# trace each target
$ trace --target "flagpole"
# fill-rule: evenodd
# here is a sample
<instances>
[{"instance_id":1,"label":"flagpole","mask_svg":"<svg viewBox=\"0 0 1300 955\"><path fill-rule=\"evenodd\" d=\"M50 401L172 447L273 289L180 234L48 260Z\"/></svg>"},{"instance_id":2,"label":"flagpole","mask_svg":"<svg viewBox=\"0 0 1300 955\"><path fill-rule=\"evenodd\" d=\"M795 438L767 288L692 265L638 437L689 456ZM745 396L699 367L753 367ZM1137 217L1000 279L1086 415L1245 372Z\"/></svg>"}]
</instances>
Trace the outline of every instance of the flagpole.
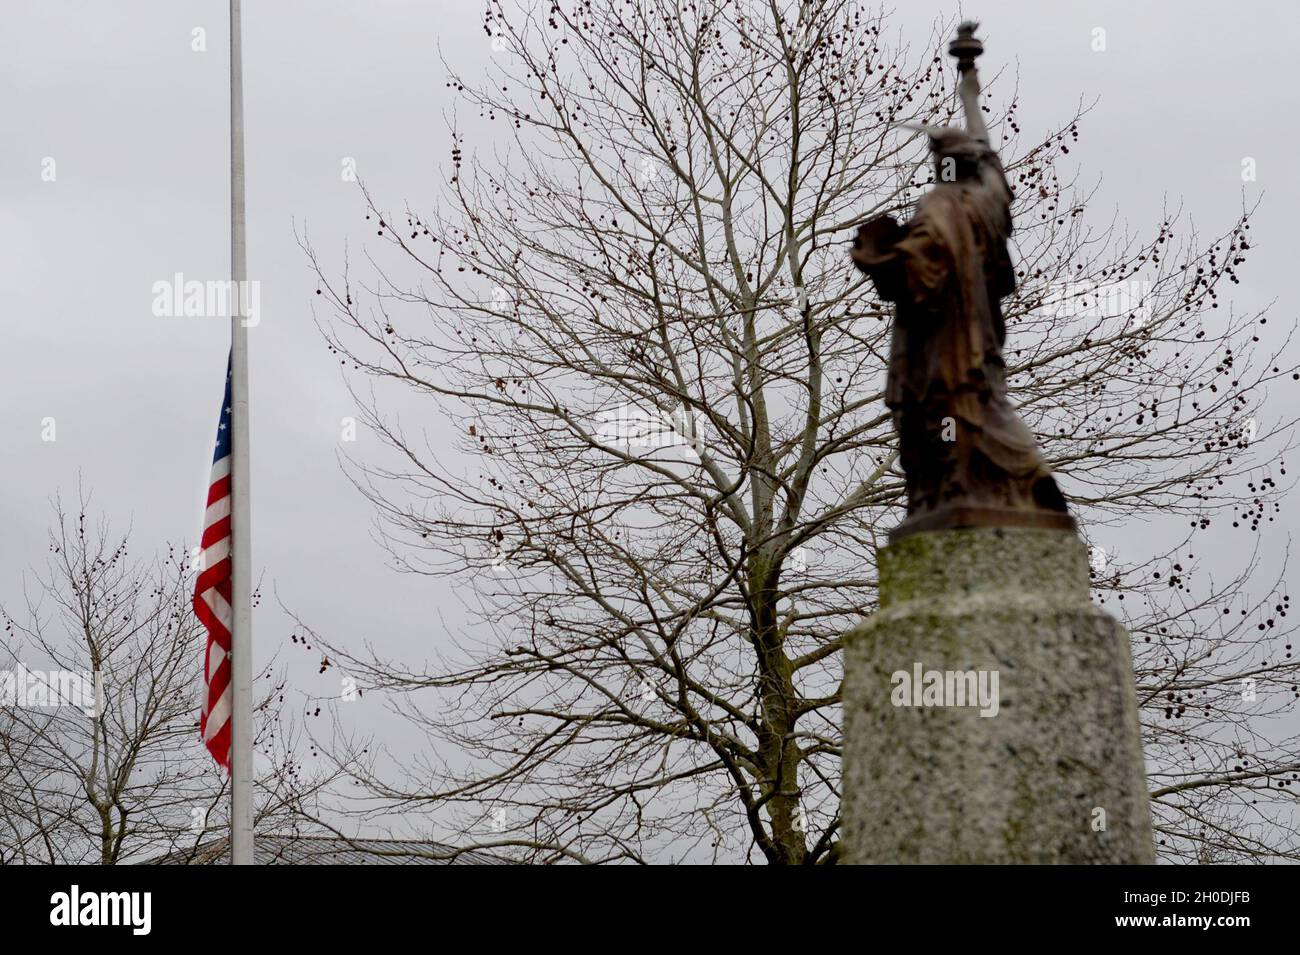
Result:
<instances>
[{"instance_id":1,"label":"flagpole","mask_svg":"<svg viewBox=\"0 0 1300 955\"><path fill-rule=\"evenodd\" d=\"M236 291L232 298L241 305L232 309L231 455L232 497L232 598L231 831L231 864L253 865L252 758L252 718L251 539L249 469L248 332L244 312L246 280L244 144L240 0L230 0L231 266Z\"/></svg>"}]
</instances>

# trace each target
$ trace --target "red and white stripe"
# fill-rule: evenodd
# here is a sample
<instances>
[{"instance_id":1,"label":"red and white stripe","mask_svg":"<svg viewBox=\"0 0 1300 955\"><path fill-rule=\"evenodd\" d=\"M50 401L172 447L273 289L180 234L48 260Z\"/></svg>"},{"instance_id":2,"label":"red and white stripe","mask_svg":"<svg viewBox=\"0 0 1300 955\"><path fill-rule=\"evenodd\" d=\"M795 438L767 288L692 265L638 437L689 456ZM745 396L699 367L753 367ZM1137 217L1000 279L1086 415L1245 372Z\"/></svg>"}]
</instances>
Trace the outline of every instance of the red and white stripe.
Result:
<instances>
[{"instance_id":1,"label":"red and white stripe","mask_svg":"<svg viewBox=\"0 0 1300 955\"><path fill-rule=\"evenodd\" d=\"M231 495L230 458L229 454L213 462L201 543L200 572L196 582L193 606L197 616L207 632L204 688L200 719L201 738L215 760L229 771L230 765L232 690L230 649L232 626Z\"/></svg>"}]
</instances>

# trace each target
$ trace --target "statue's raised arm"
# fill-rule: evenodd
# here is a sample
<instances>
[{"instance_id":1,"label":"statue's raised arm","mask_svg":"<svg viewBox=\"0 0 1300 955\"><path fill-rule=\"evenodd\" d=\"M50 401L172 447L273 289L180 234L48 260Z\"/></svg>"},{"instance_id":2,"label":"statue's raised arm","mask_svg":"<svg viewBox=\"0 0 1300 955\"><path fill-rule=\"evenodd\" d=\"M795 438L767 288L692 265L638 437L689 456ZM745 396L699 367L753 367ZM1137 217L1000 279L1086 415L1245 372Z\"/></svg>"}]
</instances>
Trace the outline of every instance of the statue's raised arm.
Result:
<instances>
[{"instance_id":1,"label":"statue's raised arm","mask_svg":"<svg viewBox=\"0 0 1300 955\"><path fill-rule=\"evenodd\" d=\"M949 43L949 53L958 59L958 95L963 105L968 135L991 146L979 103L980 88L975 60L983 51L983 45L974 34L979 25L972 21L965 21L957 28L957 36Z\"/></svg>"}]
</instances>

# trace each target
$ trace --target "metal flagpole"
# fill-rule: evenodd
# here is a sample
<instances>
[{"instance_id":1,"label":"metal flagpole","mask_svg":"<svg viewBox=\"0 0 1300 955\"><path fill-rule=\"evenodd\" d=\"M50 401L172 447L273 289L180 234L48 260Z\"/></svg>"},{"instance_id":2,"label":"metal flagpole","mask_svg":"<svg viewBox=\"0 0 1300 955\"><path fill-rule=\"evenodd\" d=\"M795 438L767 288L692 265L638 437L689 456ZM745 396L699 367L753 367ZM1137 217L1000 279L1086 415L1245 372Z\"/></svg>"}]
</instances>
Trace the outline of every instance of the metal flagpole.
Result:
<instances>
[{"instance_id":1,"label":"metal flagpole","mask_svg":"<svg viewBox=\"0 0 1300 955\"><path fill-rule=\"evenodd\" d=\"M231 864L253 865L252 758L253 737L251 696L252 666L249 452L249 421L246 306L245 189L240 0L230 0L231 265L235 291L232 297L240 306L232 309L231 455L232 497L232 635L231 794Z\"/></svg>"}]
</instances>

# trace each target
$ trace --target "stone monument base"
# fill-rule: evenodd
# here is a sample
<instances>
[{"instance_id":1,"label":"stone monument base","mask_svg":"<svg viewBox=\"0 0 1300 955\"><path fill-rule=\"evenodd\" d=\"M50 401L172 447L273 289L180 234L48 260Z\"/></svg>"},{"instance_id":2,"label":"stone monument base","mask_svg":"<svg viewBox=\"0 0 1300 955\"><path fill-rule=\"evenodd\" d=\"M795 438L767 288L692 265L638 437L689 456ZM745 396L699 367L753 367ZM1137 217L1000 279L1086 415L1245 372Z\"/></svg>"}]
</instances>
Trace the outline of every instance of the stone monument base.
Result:
<instances>
[{"instance_id":1,"label":"stone monument base","mask_svg":"<svg viewBox=\"0 0 1300 955\"><path fill-rule=\"evenodd\" d=\"M878 553L880 609L846 637L844 704L844 859L851 863L1153 863L1152 833L1127 631L1090 601L1087 549L1071 531L1037 528L968 528L913 534L882 548Z\"/></svg>"}]
</instances>

